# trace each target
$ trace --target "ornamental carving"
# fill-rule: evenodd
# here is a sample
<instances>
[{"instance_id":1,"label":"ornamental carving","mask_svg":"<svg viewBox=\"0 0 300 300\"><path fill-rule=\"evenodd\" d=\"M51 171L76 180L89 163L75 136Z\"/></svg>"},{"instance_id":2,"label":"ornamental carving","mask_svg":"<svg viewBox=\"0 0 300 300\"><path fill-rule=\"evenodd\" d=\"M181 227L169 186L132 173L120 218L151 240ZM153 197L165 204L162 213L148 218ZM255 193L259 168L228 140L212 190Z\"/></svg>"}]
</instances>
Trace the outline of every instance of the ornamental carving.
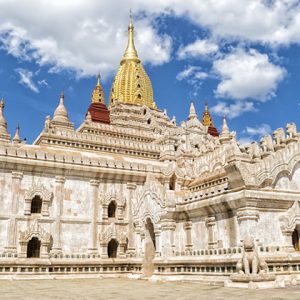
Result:
<instances>
[{"instance_id":1,"label":"ornamental carving","mask_svg":"<svg viewBox=\"0 0 300 300\"><path fill-rule=\"evenodd\" d=\"M115 239L121 244L126 244L127 240L127 236L125 232L123 231L118 232L116 225L113 223L111 223L103 233L99 235L99 239L101 244L108 244L110 240Z\"/></svg>"},{"instance_id":2,"label":"ornamental carving","mask_svg":"<svg viewBox=\"0 0 300 300\"><path fill-rule=\"evenodd\" d=\"M19 232L19 241L22 243L27 243L34 237L38 238L42 243L48 244L50 243L51 235L47 231L42 228L37 219L35 219L33 223L27 230Z\"/></svg>"},{"instance_id":3,"label":"ornamental carving","mask_svg":"<svg viewBox=\"0 0 300 300\"><path fill-rule=\"evenodd\" d=\"M25 193L25 200L30 200L30 201L36 196L38 196L44 201L50 202L52 198L53 194L53 193L48 191L45 187L41 185L37 185L34 183L32 187L28 190Z\"/></svg>"}]
</instances>

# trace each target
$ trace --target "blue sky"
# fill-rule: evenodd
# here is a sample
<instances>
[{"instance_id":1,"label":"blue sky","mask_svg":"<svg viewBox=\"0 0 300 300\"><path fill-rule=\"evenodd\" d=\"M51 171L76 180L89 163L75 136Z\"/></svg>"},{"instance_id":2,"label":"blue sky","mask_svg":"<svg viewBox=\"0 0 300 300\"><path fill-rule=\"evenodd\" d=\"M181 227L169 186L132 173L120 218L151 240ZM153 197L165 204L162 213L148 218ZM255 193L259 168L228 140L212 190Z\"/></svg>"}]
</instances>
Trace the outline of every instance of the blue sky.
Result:
<instances>
[{"instance_id":1,"label":"blue sky","mask_svg":"<svg viewBox=\"0 0 300 300\"><path fill-rule=\"evenodd\" d=\"M107 102L112 81L126 46L129 8L133 10L136 33L136 48L152 81L155 101L160 109L166 109L170 118L175 114L178 124L187 118L190 101L194 100L199 118L202 114L205 100L207 100L216 126L220 129L222 115L226 113L230 129L236 131L239 140L243 143L269 133L279 127L285 127L287 122L295 122L299 128L300 72L300 2L295 0L266 1L248 0L196 1L154 0L150 2L145 0L111 1L78 0L52 1L33 1L0 0L0 95L5 98L5 115L10 133L14 134L16 125L20 123L22 137L32 143L43 127L45 117L53 114L58 103L60 91L65 90L65 102L71 120L78 127L83 120L90 101L91 93L96 81L96 74L100 71Z\"/></svg>"}]
</instances>

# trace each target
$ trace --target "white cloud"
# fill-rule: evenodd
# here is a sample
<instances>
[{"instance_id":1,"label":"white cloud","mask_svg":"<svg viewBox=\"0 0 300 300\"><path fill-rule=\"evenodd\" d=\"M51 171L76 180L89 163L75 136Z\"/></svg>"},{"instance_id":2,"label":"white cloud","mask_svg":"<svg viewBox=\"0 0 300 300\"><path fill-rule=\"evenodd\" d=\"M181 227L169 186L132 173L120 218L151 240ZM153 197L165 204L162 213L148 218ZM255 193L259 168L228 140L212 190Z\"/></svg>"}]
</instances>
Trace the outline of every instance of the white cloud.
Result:
<instances>
[{"instance_id":1,"label":"white cloud","mask_svg":"<svg viewBox=\"0 0 300 300\"><path fill-rule=\"evenodd\" d=\"M298 0L274 0L270 1L254 0L233 0L211 1L204 1L192 0L188 2L172 0L168 1L161 1L172 10L177 15L185 15L193 22L209 30L214 37L221 39L242 40L250 42L266 44L277 46L280 45L288 45L292 43L300 43L300 4Z\"/></svg>"},{"instance_id":2,"label":"white cloud","mask_svg":"<svg viewBox=\"0 0 300 300\"><path fill-rule=\"evenodd\" d=\"M144 9L148 12L146 16L135 20L136 36L136 46L143 62L158 65L169 61L172 44L171 38L165 34L159 35L152 22L154 18L152 14L153 6L148 7L146 1L127 1L122 2L114 0L110 1L77 0L71 1L37 1L32 0L24 1L11 0L0 2L0 46L9 53L21 59L34 60L42 66L50 66L52 73L63 69L74 70L78 76L88 76L96 74L100 71L105 76L115 71L118 66L127 43L127 26L129 19L128 7L132 7L136 13L140 12Z\"/></svg>"},{"instance_id":3,"label":"white cloud","mask_svg":"<svg viewBox=\"0 0 300 300\"><path fill-rule=\"evenodd\" d=\"M49 86L48 82L44 79L40 80L38 82L39 87L40 86L44 86L49 87Z\"/></svg>"},{"instance_id":4,"label":"white cloud","mask_svg":"<svg viewBox=\"0 0 300 300\"><path fill-rule=\"evenodd\" d=\"M256 111L255 107L253 102L242 101L238 101L236 102L228 105L228 104L224 102L220 102L216 105L210 109L213 113L219 116L225 116L231 119L239 116L246 112L251 112Z\"/></svg>"},{"instance_id":5,"label":"white cloud","mask_svg":"<svg viewBox=\"0 0 300 300\"><path fill-rule=\"evenodd\" d=\"M202 85L203 81L209 77L208 73L201 70L201 67L197 66L188 66L182 71L177 74L176 78L179 82L184 80L193 87L193 91L192 92L193 96L197 96L198 92Z\"/></svg>"},{"instance_id":6,"label":"white cloud","mask_svg":"<svg viewBox=\"0 0 300 300\"><path fill-rule=\"evenodd\" d=\"M271 125L265 124L261 124L260 126L252 127L246 127L245 132L250 136L256 136L261 137L269 134L273 131L272 130L270 126Z\"/></svg>"},{"instance_id":7,"label":"white cloud","mask_svg":"<svg viewBox=\"0 0 300 300\"><path fill-rule=\"evenodd\" d=\"M143 62L158 65L170 61L172 41L169 36L159 33L153 21L158 16L166 14L178 17L184 17L206 30L214 41L232 40L274 45L288 45L292 43L300 43L300 5L298 0L276 0L272 1L250 0L239 0L205 1L192 0L188 2L175 0L129 0L125 1L67 0L22 1L12 0L1 0L0 5L0 44L6 51L19 58L26 59L33 59L41 65L51 66L53 72L63 69L75 70L78 76L86 76L98 74L99 69L104 76L116 70L126 44L126 29L128 21L128 8L132 8L138 18L135 22L137 32L136 41L138 51ZM210 42L198 40L196 42L181 49L178 55L184 57L197 56L215 50L217 46Z\"/></svg>"},{"instance_id":8,"label":"white cloud","mask_svg":"<svg viewBox=\"0 0 300 300\"><path fill-rule=\"evenodd\" d=\"M201 39L197 40L193 43L179 49L177 55L179 59L185 59L190 57L194 57L205 56L215 53L219 50L218 45L214 43L207 40L199 40Z\"/></svg>"},{"instance_id":9,"label":"white cloud","mask_svg":"<svg viewBox=\"0 0 300 300\"><path fill-rule=\"evenodd\" d=\"M39 93L39 90L35 83L34 84L33 78L33 74L31 71L20 68L16 70L20 77L19 82L19 83L33 91L33 92L38 93Z\"/></svg>"},{"instance_id":10,"label":"white cloud","mask_svg":"<svg viewBox=\"0 0 300 300\"><path fill-rule=\"evenodd\" d=\"M213 70L221 80L215 92L218 97L241 100L249 98L264 101L274 96L278 84L284 77L286 73L285 69L270 62L268 55L259 53L257 50L251 49L247 52L242 49L236 49L231 53L220 59L216 60L213 64Z\"/></svg>"},{"instance_id":11,"label":"white cloud","mask_svg":"<svg viewBox=\"0 0 300 300\"><path fill-rule=\"evenodd\" d=\"M208 77L208 74L205 72L201 71L201 67L197 66L188 66L182 71L177 74L176 79L180 81L181 81L185 79L193 79L202 80Z\"/></svg>"}]
</instances>

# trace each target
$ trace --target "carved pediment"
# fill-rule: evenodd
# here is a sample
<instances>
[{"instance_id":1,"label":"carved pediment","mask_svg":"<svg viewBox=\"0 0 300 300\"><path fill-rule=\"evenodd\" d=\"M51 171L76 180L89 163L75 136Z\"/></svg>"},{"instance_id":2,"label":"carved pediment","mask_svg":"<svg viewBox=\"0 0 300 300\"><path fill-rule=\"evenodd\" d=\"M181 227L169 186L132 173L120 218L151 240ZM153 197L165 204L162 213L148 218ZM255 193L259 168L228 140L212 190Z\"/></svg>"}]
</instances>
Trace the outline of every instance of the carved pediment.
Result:
<instances>
[{"instance_id":1,"label":"carved pediment","mask_svg":"<svg viewBox=\"0 0 300 300\"><path fill-rule=\"evenodd\" d=\"M30 189L25 192L25 200L32 200L35 196L39 196L43 201L51 201L53 194L53 193L49 191L42 185L38 185L34 183Z\"/></svg>"},{"instance_id":2,"label":"carved pediment","mask_svg":"<svg viewBox=\"0 0 300 300\"><path fill-rule=\"evenodd\" d=\"M28 229L24 231L20 231L19 234L19 238L20 242L24 242L26 243L30 241L33 237L37 237L43 243L50 243L51 235L46 230L42 228L37 219L35 219L31 226Z\"/></svg>"}]
</instances>

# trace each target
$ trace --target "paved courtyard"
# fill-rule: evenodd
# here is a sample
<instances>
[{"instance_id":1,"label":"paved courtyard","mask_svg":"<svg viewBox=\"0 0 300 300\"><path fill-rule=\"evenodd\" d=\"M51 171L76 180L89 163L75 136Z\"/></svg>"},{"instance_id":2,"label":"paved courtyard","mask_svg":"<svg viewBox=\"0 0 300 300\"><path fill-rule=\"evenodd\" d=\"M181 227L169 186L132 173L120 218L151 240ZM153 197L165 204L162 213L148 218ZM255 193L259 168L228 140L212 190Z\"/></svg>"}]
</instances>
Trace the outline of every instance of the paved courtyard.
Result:
<instances>
[{"instance_id":1,"label":"paved courtyard","mask_svg":"<svg viewBox=\"0 0 300 300\"><path fill-rule=\"evenodd\" d=\"M80 300L88 299L120 299L124 300L137 299L161 299L166 300L170 299L174 300L183 299L207 299L211 300L226 299L237 299L241 300L252 299L277 299L300 299L300 288L279 289L267 290L252 290L225 288L218 286L213 286L196 283L176 282L158 282L154 283L149 281L122 279L83 279L51 280L32 280L12 281L0 280L0 299L23 299L82 299Z\"/></svg>"}]
</instances>

